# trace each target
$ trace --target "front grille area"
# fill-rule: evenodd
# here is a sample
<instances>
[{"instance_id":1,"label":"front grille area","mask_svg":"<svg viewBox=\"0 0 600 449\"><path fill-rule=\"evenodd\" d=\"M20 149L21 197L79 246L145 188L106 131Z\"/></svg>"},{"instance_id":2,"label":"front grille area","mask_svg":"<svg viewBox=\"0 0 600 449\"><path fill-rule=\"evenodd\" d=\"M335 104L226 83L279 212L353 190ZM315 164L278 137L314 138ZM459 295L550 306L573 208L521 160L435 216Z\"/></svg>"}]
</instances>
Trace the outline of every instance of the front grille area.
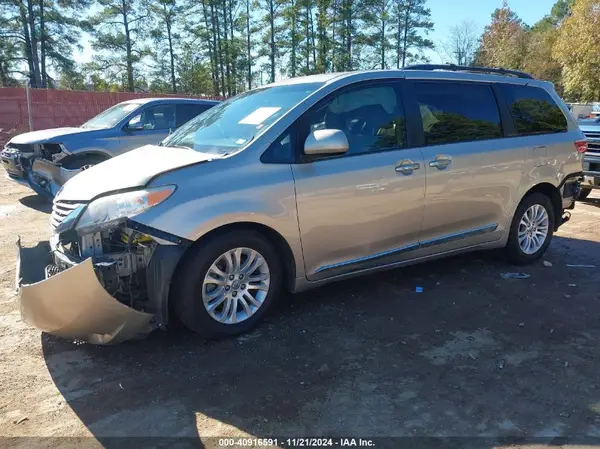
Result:
<instances>
[{"instance_id":1,"label":"front grille area","mask_svg":"<svg viewBox=\"0 0 600 449\"><path fill-rule=\"evenodd\" d=\"M9 147L5 147L0 154L0 156L4 158L17 159L22 156L22 152L15 148Z\"/></svg>"},{"instance_id":2,"label":"front grille area","mask_svg":"<svg viewBox=\"0 0 600 449\"><path fill-rule=\"evenodd\" d=\"M50 221L51 226L54 230L58 225L60 225L67 215L68 216L76 207L83 206L87 203L79 201L74 201L54 200Z\"/></svg>"},{"instance_id":3,"label":"front grille area","mask_svg":"<svg viewBox=\"0 0 600 449\"><path fill-rule=\"evenodd\" d=\"M588 144L588 148L587 152L593 154L599 154L600 156L600 132L584 132L584 134L587 140Z\"/></svg>"},{"instance_id":4,"label":"front grille area","mask_svg":"<svg viewBox=\"0 0 600 449\"><path fill-rule=\"evenodd\" d=\"M17 144L8 142L3 150L9 153L16 152L27 153L31 153L35 151L35 146L32 144Z\"/></svg>"},{"instance_id":5,"label":"front grille area","mask_svg":"<svg viewBox=\"0 0 600 449\"><path fill-rule=\"evenodd\" d=\"M593 142L588 140L588 152L596 153L600 153L600 142Z\"/></svg>"},{"instance_id":6,"label":"front grille area","mask_svg":"<svg viewBox=\"0 0 600 449\"><path fill-rule=\"evenodd\" d=\"M584 134L587 138L591 138L600 139L600 131L596 132L592 131L585 131Z\"/></svg>"}]
</instances>

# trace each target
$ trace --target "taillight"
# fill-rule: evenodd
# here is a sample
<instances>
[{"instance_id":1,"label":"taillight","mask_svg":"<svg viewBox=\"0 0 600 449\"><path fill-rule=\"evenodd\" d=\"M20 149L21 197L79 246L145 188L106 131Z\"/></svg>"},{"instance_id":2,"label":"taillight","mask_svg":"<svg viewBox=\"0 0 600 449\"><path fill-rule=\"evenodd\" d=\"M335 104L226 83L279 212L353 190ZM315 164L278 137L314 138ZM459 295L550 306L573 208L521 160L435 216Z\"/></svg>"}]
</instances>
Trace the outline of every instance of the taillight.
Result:
<instances>
[{"instance_id":1,"label":"taillight","mask_svg":"<svg viewBox=\"0 0 600 449\"><path fill-rule=\"evenodd\" d=\"M588 149L588 144L586 140L582 140L580 141L575 141L575 146L578 152L581 153L585 153Z\"/></svg>"}]
</instances>

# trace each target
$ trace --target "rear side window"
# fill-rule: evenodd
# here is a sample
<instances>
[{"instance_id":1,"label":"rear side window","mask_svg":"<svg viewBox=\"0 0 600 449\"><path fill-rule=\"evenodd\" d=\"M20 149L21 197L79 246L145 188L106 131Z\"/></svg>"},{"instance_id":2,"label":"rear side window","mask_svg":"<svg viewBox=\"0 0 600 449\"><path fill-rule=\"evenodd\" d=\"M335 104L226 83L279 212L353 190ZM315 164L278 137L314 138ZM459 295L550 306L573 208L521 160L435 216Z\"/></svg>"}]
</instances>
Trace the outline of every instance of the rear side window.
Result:
<instances>
[{"instance_id":1,"label":"rear side window","mask_svg":"<svg viewBox=\"0 0 600 449\"><path fill-rule=\"evenodd\" d=\"M416 81L414 85L416 98L420 109L426 145L436 145L498 138L502 136L502 130L500 116L495 96L491 87L487 85L450 82L438 82Z\"/></svg>"},{"instance_id":2,"label":"rear side window","mask_svg":"<svg viewBox=\"0 0 600 449\"><path fill-rule=\"evenodd\" d=\"M503 89L507 104L514 122L516 129L518 135L530 135L563 132L567 132L567 121L562 111L547 91L541 88L528 86L504 85Z\"/></svg>"},{"instance_id":3,"label":"rear side window","mask_svg":"<svg viewBox=\"0 0 600 449\"><path fill-rule=\"evenodd\" d=\"M190 104L177 104L176 124L178 128L193 118L210 108L210 105Z\"/></svg>"}]
</instances>

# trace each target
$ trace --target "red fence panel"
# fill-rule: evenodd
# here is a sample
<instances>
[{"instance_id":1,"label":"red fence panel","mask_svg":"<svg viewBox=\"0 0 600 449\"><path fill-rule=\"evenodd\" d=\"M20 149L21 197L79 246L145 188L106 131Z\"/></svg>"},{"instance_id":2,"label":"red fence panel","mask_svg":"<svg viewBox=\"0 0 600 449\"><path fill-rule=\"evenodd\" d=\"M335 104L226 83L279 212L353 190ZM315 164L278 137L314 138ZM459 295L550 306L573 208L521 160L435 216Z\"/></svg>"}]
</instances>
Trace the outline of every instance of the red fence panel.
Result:
<instances>
[{"instance_id":1,"label":"red fence panel","mask_svg":"<svg viewBox=\"0 0 600 449\"><path fill-rule=\"evenodd\" d=\"M108 108L120 102L132 99L154 97L180 97L185 95L154 94L122 92L94 92L36 89L30 89L30 103L31 123L34 130L38 130L59 127L78 126ZM29 120L26 88L0 88L0 150L13 135L29 131ZM201 97L185 96L191 98L220 99L224 98L211 96Z\"/></svg>"},{"instance_id":2,"label":"red fence panel","mask_svg":"<svg viewBox=\"0 0 600 449\"><path fill-rule=\"evenodd\" d=\"M0 91L0 145L3 146L4 142L10 139L11 136L17 133L22 132L28 129L28 121L26 95L26 90L23 88L2 88Z\"/></svg>"}]
</instances>

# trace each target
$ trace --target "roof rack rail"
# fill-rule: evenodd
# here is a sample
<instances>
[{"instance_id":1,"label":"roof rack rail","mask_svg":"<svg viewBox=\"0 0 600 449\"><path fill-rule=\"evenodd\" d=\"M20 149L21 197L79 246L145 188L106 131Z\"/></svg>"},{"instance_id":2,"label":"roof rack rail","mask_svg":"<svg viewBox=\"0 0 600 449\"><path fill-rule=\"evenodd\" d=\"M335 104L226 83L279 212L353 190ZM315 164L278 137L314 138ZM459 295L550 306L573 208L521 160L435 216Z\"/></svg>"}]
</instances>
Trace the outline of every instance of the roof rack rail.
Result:
<instances>
[{"instance_id":1,"label":"roof rack rail","mask_svg":"<svg viewBox=\"0 0 600 449\"><path fill-rule=\"evenodd\" d=\"M468 72L481 73L498 74L506 76L511 76L526 79L534 79L532 75L521 71L511 70L499 68L478 67L468 66L460 66L453 64L419 64L417 65L406 66L405 69L410 70L445 70L459 72Z\"/></svg>"}]
</instances>

